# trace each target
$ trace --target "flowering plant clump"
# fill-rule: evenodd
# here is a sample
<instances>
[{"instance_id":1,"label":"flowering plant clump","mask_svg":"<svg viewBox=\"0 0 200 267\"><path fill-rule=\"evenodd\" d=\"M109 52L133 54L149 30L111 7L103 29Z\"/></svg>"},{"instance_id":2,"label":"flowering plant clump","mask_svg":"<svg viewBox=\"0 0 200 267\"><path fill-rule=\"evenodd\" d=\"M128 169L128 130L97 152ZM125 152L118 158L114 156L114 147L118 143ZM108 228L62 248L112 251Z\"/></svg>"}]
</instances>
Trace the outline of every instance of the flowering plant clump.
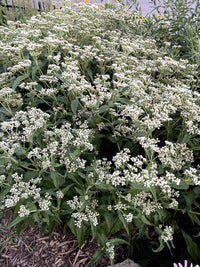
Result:
<instances>
[{"instance_id":1,"label":"flowering plant clump","mask_svg":"<svg viewBox=\"0 0 200 267\"><path fill-rule=\"evenodd\" d=\"M15 218L10 226L18 225L19 230L27 223L33 226L35 221L42 222L42 230L48 228L51 233L56 224L62 223L65 230L68 226L82 244L85 235L91 235L101 244L92 262L105 252L114 263L114 245L127 242L127 237L111 239L112 235L124 229L129 237L133 237L131 224L136 226L139 232L134 238L149 236L148 231L153 228L159 238L155 251L160 251L166 246L173 247L173 234L181 229L179 218L181 213L185 213L195 224L199 224L199 208L198 204L200 177L198 162L199 153L200 117L199 101L200 97L197 86L198 66L190 64L187 60L176 61L168 56L165 48L158 49L154 40L135 36L133 30L137 22L132 18L136 15L125 10L102 9L99 5L88 6L83 3L72 8L66 5L59 11L39 14L23 23L9 22L9 27L1 27L0 49L0 105L0 206L1 212L12 208ZM183 232L184 238L188 241L188 234ZM190 244L197 244L190 239Z\"/></svg>"}]
</instances>

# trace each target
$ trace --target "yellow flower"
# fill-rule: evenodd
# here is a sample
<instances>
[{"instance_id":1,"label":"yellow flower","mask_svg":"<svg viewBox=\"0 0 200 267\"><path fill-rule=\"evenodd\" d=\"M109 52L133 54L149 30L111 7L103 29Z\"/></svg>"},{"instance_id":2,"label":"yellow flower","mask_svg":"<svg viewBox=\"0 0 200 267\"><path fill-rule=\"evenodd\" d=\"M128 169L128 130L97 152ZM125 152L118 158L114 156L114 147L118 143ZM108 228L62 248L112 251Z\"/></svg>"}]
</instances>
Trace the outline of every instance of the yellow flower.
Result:
<instances>
[{"instance_id":1,"label":"yellow flower","mask_svg":"<svg viewBox=\"0 0 200 267\"><path fill-rule=\"evenodd\" d=\"M61 11L60 10L60 8L57 8L57 12Z\"/></svg>"},{"instance_id":2,"label":"yellow flower","mask_svg":"<svg viewBox=\"0 0 200 267\"><path fill-rule=\"evenodd\" d=\"M158 14L157 17L158 18L162 18L162 15Z\"/></svg>"},{"instance_id":3,"label":"yellow flower","mask_svg":"<svg viewBox=\"0 0 200 267\"><path fill-rule=\"evenodd\" d=\"M89 3L89 0L84 0L84 3Z\"/></svg>"},{"instance_id":4,"label":"yellow flower","mask_svg":"<svg viewBox=\"0 0 200 267\"><path fill-rule=\"evenodd\" d=\"M144 16L141 20L140 18L140 22L146 21L145 20Z\"/></svg>"}]
</instances>

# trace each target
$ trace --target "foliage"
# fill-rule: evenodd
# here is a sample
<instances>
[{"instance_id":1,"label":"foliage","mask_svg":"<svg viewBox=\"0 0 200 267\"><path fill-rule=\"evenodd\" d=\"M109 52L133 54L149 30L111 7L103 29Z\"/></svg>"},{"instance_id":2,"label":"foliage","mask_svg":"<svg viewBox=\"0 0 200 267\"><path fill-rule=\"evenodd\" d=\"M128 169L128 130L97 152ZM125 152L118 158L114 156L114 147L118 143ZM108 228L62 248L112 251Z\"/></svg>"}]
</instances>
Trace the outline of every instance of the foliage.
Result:
<instances>
[{"instance_id":1,"label":"foliage","mask_svg":"<svg viewBox=\"0 0 200 267\"><path fill-rule=\"evenodd\" d=\"M200 4L199 0L150 0L152 7L151 12L148 13L145 18L136 29L137 33L147 37L150 36L154 38L157 42L157 45L161 46L168 45L168 54L173 57L177 59L182 58L187 59L191 62L200 65L200 41L199 37L200 27ZM139 10L138 6L136 4L136 9Z\"/></svg>"},{"instance_id":2,"label":"foliage","mask_svg":"<svg viewBox=\"0 0 200 267\"><path fill-rule=\"evenodd\" d=\"M135 35L135 29L139 26L134 14L125 9L114 10L96 5L79 4L72 8L68 5L63 6L62 10L39 14L24 22L9 22L7 27L1 27L0 73L0 104L0 150L0 205L2 211L12 208L15 218L9 227L16 226L19 233L26 223L34 227L34 221L42 222L42 232L47 228L51 234L56 224L62 224L64 229L69 228L77 237L80 245L84 240L84 236L91 234L101 245L94 257L94 261L103 253L107 254L114 264L114 245L129 242L145 237L149 238L152 231L157 235L157 242L153 248L155 252L159 252L166 246L172 250L173 246L173 234L182 231L188 247L197 247L195 238L189 236L198 234L199 220L199 187L200 183L199 160L200 111L199 106L198 65L193 65L186 59L175 60L168 56L168 51L165 46L158 47L155 39ZM191 219L193 224L192 228L186 228L182 221ZM116 232L120 238L111 238ZM137 228L137 233L133 230L133 226ZM196 253L194 259L198 261Z\"/></svg>"}]
</instances>

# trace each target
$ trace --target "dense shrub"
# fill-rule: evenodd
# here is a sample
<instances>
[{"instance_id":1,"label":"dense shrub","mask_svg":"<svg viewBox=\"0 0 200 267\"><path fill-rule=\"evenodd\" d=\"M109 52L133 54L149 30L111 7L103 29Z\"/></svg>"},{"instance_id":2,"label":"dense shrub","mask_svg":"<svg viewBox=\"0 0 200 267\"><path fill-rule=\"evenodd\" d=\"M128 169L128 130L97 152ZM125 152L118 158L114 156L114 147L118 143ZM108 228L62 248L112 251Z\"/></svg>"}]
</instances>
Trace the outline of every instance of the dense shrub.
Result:
<instances>
[{"instance_id":1,"label":"dense shrub","mask_svg":"<svg viewBox=\"0 0 200 267\"><path fill-rule=\"evenodd\" d=\"M48 227L50 234L56 224L62 224L65 230L68 226L82 244L85 236L91 234L101 245L95 255L94 260L105 252L114 263L114 245L133 239L138 239L154 230L157 235L156 251L160 251L166 246L173 248L173 234L181 230L189 247L195 248L191 254L194 260L199 261L198 247L188 234L197 234L199 222L199 188L200 182L199 165L199 153L200 117L198 83L198 65L192 65L186 60L175 60L167 56L167 44L158 49L156 41L134 34L138 23L134 14L124 10L103 10L101 6L81 4L73 8L66 6L59 12L54 11L37 15L23 23L10 21L8 27L1 27L0 54L0 81L1 85L0 96L0 139L0 194L1 212L12 208L15 218L10 226L17 225L19 233L26 223L34 227L34 221L41 222L43 231ZM194 226L185 229L181 219L182 213L193 222ZM111 237L116 233L120 235L118 239ZM138 229L137 234L133 229L132 224Z\"/></svg>"}]
</instances>

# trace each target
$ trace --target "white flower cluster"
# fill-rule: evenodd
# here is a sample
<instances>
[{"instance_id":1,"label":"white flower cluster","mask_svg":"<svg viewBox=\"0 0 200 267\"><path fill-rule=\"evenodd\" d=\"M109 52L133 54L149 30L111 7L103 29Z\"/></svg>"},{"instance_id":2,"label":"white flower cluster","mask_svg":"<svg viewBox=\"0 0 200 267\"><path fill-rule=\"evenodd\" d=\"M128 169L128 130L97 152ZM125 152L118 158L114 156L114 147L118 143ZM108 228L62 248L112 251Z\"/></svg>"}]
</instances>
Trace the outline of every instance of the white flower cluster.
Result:
<instances>
[{"instance_id":1,"label":"white flower cluster","mask_svg":"<svg viewBox=\"0 0 200 267\"><path fill-rule=\"evenodd\" d=\"M130 150L126 148L125 147L124 151L122 151L116 154L117 155L113 157L113 161L116 167L118 168L123 167L128 161L129 163L130 157Z\"/></svg>"},{"instance_id":2,"label":"white flower cluster","mask_svg":"<svg viewBox=\"0 0 200 267\"><path fill-rule=\"evenodd\" d=\"M109 258L113 260L115 256L114 245L113 246L110 242L106 242L106 251L109 257Z\"/></svg>"},{"instance_id":3,"label":"white flower cluster","mask_svg":"<svg viewBox=\"0 0 200 267\"><path fill-rule=\"evenodd\" d=\"M190 167L192 168L190 168L186 170L185 170L184 174L186 177L187 178L193 179L191 180L193 181L195 185L199 186L200 184L200 175L198 171L197 170L197 169Z\"/></svg>"},{"instance_id":4,"label":"white flower cluster","mask_svg":"<svg viewBox=\"0 0 200 267\"><path fill-rule=\"evenodd\" d=\"M135 208L142 208L142 213L146 215L150 215L152 213L156 212L158 210L163 208L161 204L162 203L156 202L151 200L152 196L151 194L144 191L142 191L134 196L131 201L133 204Z\"/></svg>"},{"instance_id":5,"label":"white flower cluster","mask_svg":"<svg viewBox=\"0 0 200 267\"><path fill-rule=\"evenodd\" d=\"M5 175L0 175L0 184L1 184L5 181L6 177Z\"/></svg>"},{"instance_id":6,"label":"white flower cluster","mask_svg":"<svg viewBox=\"0 0 200 267\"><path fill-rule=\"evenodd\" d=\"M31 199L38 200L40 197L40 192L41 188L37 187L37 184L40 183L41 179L39 178L33 178L28 182L24 182L23 180L23 176L16 173L15 173L11 176L14 182L14 183L6 197L4 201L4 206L7 208L13 207L17 204L20 199Z\"/></svg>"},{"instance_id":7,"label":"white flower cluster","mask_svg":"<svg viewBox=\"0 0 200 267\"><path fill-rule=\"evenodd\" d=\"M98 206L98 204L97 200L94 200L91 202L88 201L88 197L87 195L84 199L84 202L81 200L76 196L75 197L74 195L73 200L69 200L66 202L70 207L73 210L77 210L77 212L73 212L71 216L74 218L75 218L75 225L80 229L83 221L89 222L88 221L92 223L93 226L97 226L98 224L98 219L99 213L93 210ZM81 211L80 211L84 205L85 205L85 207L84 208L85 212ZM85 204L85 202L86 200L87 202L86 206Z\"/></svg>"},{"instance_id":8,"label":"white flower cluster","mask_svg":"<svg viewBox=\"0 0 200 267\"><path fill-rule=\"evenodd\" d=\"M192 151L187 148L186 144L175 144L171 142L167 141L165 141L165 146L159 149L158 154L159 152L159 158L163 165L165 166L169 166L174 170L179 170L184 166L186 162L193 162L193 155Z\"/></svg>"},{"instance_id":9,"label":"white flower cluster","mask_svg":"<svg viewBox=\"0 0 200 267\"><path fill-rule=\"evenodd\" d=\"M63 192L61 191L57 191L56 194L59 199L62 199L64 196Z\"/></svg>"},{"instance_id":10,"label":"white flower cluster","mask_svg":"<svg viewBox=\"0 0 200 267\"><path fill-rule=\"evenodd\" d=\"M164 230L162 231L161 238L164 242L172 241L173 239L173 234L174 232L172 226L165 226ZM162 225L159 227L162 228Z\"/></svg>"},{"instance_id":11,"label":"white flower cluster","mask_svg":"<svg viewBox=\"0 0 200 267\"><path fill-rule=\"evenodd\" d=\"M47 211L49 210L51 205L51 201L50 201L52 197L47 193L45 194L45 198L40 198L38 202L39 206L42 211Z\"/></svg>"},{"instance_id":12,"label":"white flower cluster","mask_svg":"<svg viewBox=\"0 0 200 267\"><path fill-rule=\"evenodd\" d=\"M0 103L5 103L3 104L9 107L16 108L22 107L23 101L21 94L16 92L16 91L11 88L6 86L7 87L2 86L2 89L0 91Z\"/></svg>"},{"instance_id":13,"label":"white flower cluster","mask_svg":"<svg viewBox=\"0 0 200 267\"><path fill-rule=\"evenodd\" d=\"M17 143L20 141L25 142L30 140L36 130L43 128L47 121L47 120L50 116L50 115L37 108L28 108L28 110L26 111L20 111L16 112L14 116L12 117L10 121L4 121L0 123L1 128L5 133L5 137L3 139L3 143L5 139L8 143L14 144L15 142ZM6 134L8 131L9 135L9 136Z\"/></svg>"},{"instance_id":14,"label":"white flower cluster","mask_svg":"<svg viewBox=\"0 0 200 267\"><path fill-rule=\"evenodd\" d=\"M137 138L141 146L145 149L149 148L154 151L158 152L159 150L157 143L160 141L157 139L158 140L151 138L152 139L144 137L139 137Z\"/></svg>"},{"instance_id":15,"label":"white flower cluster","mask_svg":"<svg viewBox=\"0 0 200 267\"><path fill-rule=\"evenodd\" d=\"M29 210L23 205L21 205L19 211L18 210L19 217L24 217L29 215L30 214L30 210Z\"/></svg>"},{"instance_id":16,"label":"white flower cluster","mask_svg":"<svg viewBox=\"0 0 200 267\"><path fill-rule=\"evenodd\" d=\"M133 214L131 213L127 213L129 214L125 214L123 215L125 219L128 223L132 222L133 218Z\"/></svg>"}]
</instances>

